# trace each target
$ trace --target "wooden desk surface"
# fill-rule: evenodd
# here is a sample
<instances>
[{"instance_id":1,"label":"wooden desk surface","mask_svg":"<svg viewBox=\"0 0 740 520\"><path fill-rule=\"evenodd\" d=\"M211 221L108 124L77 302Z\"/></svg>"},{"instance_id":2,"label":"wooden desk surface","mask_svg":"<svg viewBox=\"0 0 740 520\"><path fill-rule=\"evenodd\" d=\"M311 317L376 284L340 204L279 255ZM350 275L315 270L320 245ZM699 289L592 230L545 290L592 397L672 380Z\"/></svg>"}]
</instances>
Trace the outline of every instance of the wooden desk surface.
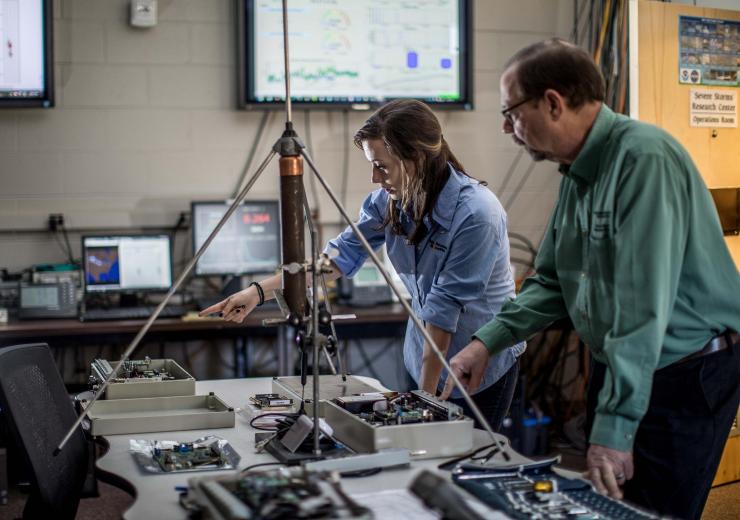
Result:
<instances>
[{"instance_id":1,"label":"wooden desk surface","mask_svg":"<svg viewBox=\"0 0 740 520\"><path fill-rule=\"evenodd\" d=\"M0 324L0 339L24 338L73 337L114 334L136 334L146 320L119 320L82 322L76 319L45 319L43 320L23 320ZM262 328L262 319L279 317L278 309L257 309L241 324L215 319L181 319L165 318L156 320L149 331L154 332L233 331L236 335L242 328ZM401 323L407 321L407 314L400 304L354 308L339 306L332 306L333 314L356 314L357 319L337 322L338 326L355 324L359 325L379 323Z\"/></svg>"}]
</instances>

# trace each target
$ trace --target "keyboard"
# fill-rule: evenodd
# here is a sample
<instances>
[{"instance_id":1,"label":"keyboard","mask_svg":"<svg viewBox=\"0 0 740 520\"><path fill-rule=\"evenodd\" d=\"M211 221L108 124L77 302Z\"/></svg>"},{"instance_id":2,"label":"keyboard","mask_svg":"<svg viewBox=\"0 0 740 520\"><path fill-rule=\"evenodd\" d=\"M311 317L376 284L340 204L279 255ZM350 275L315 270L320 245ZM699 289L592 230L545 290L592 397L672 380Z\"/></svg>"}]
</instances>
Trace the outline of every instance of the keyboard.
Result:
<instances>
[{"instance_id":1,"label":"keyboard","mask_svg":"<svg viewBox=\"0 0 740 520\"><path fill-rule=\"evenodd\" d=\"M80 315L80 321L128 320L133 319L148 319L154 312L157 306L145 306L143 307L124 307L102 308L95 308L87 309L84 313ZM183 307L178 305L167 305L160 314L158 318L179 318L186 314L187 310Z\"/></svg>"}]
</instances>

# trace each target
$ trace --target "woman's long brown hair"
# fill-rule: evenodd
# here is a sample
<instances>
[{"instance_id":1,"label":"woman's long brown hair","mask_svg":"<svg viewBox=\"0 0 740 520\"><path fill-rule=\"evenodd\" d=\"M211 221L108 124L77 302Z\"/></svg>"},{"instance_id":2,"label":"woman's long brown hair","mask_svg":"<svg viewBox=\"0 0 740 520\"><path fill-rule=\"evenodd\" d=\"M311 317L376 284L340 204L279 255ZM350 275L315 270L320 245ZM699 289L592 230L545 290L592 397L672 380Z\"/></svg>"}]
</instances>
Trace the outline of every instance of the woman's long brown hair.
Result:
<instances>
[{"instance_id":1,"label":"woman's long brown hair","mask_svg":"<svg viewBox=\"0 0 740 520\"><path fill-rule=\"evenodd\" d=\"M404 176L404 184L401 195L401 208L411 213L415 226L408 241L415 246L423 239L427 231L422 222L425 215L431 216L440 193L449 178L448 162L458 171L467 175L463 166L453 154L442 134L440 123L430 108L420 101L411 99L400 99L389 102L372 114L354 136L354 144L361 149L363 141L381 138L390 154L403 161L410 161L414 166L414 174ZM391 225L394 233L398 235L404 235L400 220L399 209L390 200L383 226Z\"/></svg>"}]
</instances>

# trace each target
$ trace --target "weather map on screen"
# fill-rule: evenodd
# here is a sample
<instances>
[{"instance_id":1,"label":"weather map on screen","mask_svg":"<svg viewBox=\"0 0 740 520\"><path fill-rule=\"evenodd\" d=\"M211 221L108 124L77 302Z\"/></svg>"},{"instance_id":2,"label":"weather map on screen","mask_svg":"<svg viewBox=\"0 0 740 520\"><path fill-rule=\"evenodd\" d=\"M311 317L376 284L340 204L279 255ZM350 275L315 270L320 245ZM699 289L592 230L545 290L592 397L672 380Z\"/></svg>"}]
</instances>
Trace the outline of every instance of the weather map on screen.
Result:
<instances>
[{"instance_id":1,"label":"weather map on screen","mask_svg":"<svg viewBox=\"0 0 740 520\"><path fill-rule=\"evenodd\" d=\"M105 292L160 291L169 289L172 283L171 239L169 235L131 235L87 236L83 237L82 252L85 277L85 289L86 293Z\"/></svg>"}]
</instances>

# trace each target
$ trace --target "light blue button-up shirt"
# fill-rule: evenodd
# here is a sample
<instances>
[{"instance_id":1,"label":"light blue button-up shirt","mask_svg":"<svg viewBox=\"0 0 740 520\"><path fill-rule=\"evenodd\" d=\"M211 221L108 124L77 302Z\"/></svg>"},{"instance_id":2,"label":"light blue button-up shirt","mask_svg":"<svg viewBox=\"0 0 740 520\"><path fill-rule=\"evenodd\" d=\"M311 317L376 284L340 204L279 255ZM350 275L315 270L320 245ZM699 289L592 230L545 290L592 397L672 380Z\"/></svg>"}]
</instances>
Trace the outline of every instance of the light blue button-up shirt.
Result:
<instances>
[{"instance_id":1,"label":"light blue button-up shirt","mask_svg":"<svg viewBox=\"0 0 740 520\"><path fill-rule=\"evenodd\" d=\"M493 318L506 299L514 297L515 287L510 262L505 210L493 193L477 181L456 171L450 165L450 177L439 196L431 218L425 217L424 222L430 231L417 246L407 243L406 237L394 234L390 226L383 226L388 203L392 201L385 190L379 189L369 194L361 208L357 225L375 251L385 244L391 262L411 296L413 312L425 323L430 323L453 334L446 358L451 358L470 342L474 332ZM332 259L345 276L353 277L367 259L367 255L352 229L348 227L337 237L329 242L325 250L328 254L339 253ZM418 384L420 378L424 340L413 321L409 319L404 344L404 359L407 370ZM492 357L479 390L484 390L505 374L524 350L526 343L520 343ZM408 237L413 227L413 220L402 211L401 223ZM441 391L447 374L444 370L438 387ZM451 397L462 397L456 388Z\"/></svg>"}]
</instances>

